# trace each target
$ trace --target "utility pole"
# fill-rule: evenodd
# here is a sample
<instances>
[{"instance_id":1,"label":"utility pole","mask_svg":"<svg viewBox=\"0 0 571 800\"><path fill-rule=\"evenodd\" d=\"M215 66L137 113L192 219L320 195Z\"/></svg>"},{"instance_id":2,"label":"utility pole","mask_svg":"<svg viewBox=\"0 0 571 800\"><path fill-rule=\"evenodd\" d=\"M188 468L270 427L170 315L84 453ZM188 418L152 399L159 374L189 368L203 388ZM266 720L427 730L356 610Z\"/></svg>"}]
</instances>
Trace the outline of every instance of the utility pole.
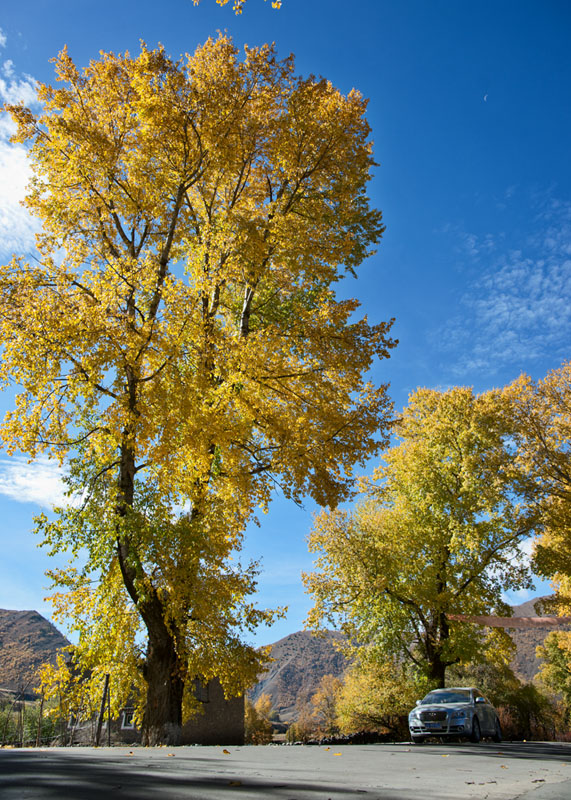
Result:
<instances>
[{"instance_id":1,"label":"utility pole","mask_svg":"<svg viewBox=\"0 0 571 800\"><path fill-rule=\"evenodd\" d=\"M111 745L111 717L110 698L110 694L109 675L107 675L107 680L108 678L107 685L107 719L108 747L112 746Z\"/></svg>"},{"instance_id":2,"label":"utility pole","mask_svg":"<svg viewBox=\"0 0 571 800\"><path fill-rule=\"evenodd\" d=\"M100 741L101 733L105 711L107 697L108 693L109 685L109 674L106 674L105 677L102 697L100 707L97 724L95 745L99 747ZM109 727L109 721L108 723L108 729ZM109 740L109 733L108 738Z\"/></svg>"}]
</instances>

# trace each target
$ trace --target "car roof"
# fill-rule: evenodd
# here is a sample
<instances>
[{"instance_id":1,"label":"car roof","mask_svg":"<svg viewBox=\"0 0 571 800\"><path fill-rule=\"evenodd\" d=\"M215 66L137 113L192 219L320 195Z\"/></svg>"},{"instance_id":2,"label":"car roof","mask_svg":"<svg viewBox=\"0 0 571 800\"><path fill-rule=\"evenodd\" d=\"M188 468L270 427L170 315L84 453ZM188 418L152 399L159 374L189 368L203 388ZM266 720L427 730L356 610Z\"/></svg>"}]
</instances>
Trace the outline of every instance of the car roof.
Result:
<instances>
[{"instance_id":1,"label":"car roof","mask_svg":"<svg viewBox=\"0 0 571 800\"><path fill-rule=\"evenodd\" d=\"M442 688L431 690L430 694L431 693L436 693L462 690L463 691L479 691L474 687L468 687L464 686L462 687L450 687Z\"/></svg>"}]
</instances>

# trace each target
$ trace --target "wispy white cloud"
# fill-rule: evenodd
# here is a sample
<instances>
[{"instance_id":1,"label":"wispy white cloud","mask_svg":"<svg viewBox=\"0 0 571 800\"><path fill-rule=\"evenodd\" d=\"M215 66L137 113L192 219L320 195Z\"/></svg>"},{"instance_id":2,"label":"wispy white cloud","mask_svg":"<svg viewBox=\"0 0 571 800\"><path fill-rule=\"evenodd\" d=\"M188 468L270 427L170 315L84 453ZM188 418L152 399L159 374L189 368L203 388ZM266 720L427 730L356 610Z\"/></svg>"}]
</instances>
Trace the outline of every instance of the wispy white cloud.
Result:
<instances>
[{"instance_id":1,"label":"wispy white cloud","mask_svg":"<svg viewBox=\"0 0 571 800\"><path fill-rule=\"evenodd\" d=\"M275 560L265 557L260 566L260 571L259 582L268 584L274 587L281 586L301 585L301 578L302 572L309 572L312 568L312 563L310 557L301 557L298 559L282 560Z\"/></svg>"},{"instance_id":2,"label":"wispy white cloud","mask_svg":"<svg viewBox=\"0 0 571 800\"><path fill-rule=\"evenodd\" d=\"M536 540L535 537L531 537L522 541L519 548L528 562L530 561L533 554L534 544Z\"/></svg>"},{"instance_id":3,"label":"wispy white cloud","mask_svg":"<svg viewBox=\"0 0 571 800\"><path fill-rule=\"evenodd\" d=\"M15 456L0 459L0 494L22 503L34 503L50 508L54 505L62 505L66 503L65 488L62 478L62 472L55 463L43 456L30 463L23 457Z\"/></svg>"},{"instance_id":4,"label":"wispy white cloud","mask_svg":"<svg viewBox=\"0 0 571 800\"><path fill-rule=\"evenodd\" d=\"M0 97L3 102L12 104L23 103L28 106L32 106L37 105L37 82L33 77L25 73L20 76L16 74L13 61L7 60L2 63L0 70Z\"/></svg>"},{"instance_id":5,"label":"wispy white cloud","mask_svg":"<svg viewBox=\"0 0 571 800\"><path fill-rule=\"evenodd\" d=\"M1 28L0 29L0 47L6 47L7 42L7 38L5 34Z\"/></svg>"},{"instance_id":6,"label":"wispy white cloud","mask_svg":"<svg viewBox=\"0 0 571 800\"><path fill-rule=\"evenodd\" d=\"M490 376L508 366L528 370L533 363L547 357L562 360L568 356L571 339L571 204L551 200L529 220L529 229L534 232L526 236L517 249L506 250L503 234L479 236L456 231L459 247L477 268L477 274L459 303L459 312L438 334L457 377L484 371Z\"/></svg>"},{"instance_id":7,"label":"wispy white cloud","mask_svg":"<svg viewBox=\"0 0 571 800\"><path fill-rule=\"evenodd\" d=\"M30 252L34 246L34 235L38 227L22 204L30 176L30 171L25 146L9 141L15 130L15 126L7 114L1 114L0 119L0 257L9 257L13 252L22 253ZM21 102L30 107L37 108L36 81L29 75L17 75L12 60L6 60L0 64L0 103L16 104Z\"/></svg>"}]
</instances>

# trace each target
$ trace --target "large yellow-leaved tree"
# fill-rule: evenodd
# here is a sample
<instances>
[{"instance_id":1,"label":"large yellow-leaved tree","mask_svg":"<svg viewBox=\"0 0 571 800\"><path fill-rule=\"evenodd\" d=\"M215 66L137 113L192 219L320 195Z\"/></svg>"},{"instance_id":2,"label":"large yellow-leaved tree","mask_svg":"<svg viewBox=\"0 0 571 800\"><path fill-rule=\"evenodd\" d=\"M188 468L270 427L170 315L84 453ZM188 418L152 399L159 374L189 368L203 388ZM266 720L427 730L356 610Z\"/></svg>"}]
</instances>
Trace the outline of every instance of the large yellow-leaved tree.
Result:
<instances>
[{"instance_id":1,"label":"large yellow-leaved tree","mask_svg":"<svg viewBox=\"0 0 571 800\"><path fill-rule=\"evenodd\" d=\"M33 174L26 205L42 224L34 259L16 257L0 270L1 381L16 388L15 408L4 419L1 439L9 452L49 453L68 465L70 489L83 500L54 524L42 523L52 549L84 547L89 555L85 573L121 582L124 597L143 624L147 643L140 667L146 689L145 733L149 743L176 737L187 679L188 624L198 631L202 569L205 559L220 567L214 578L228 588L227 560L257 508L267 506L275 487L296 501L308 493L320 504L333 506L351 493L352 469L384 445L390 409L385 387L369 386L364 377L375 360L388 357L390 322L372 326L357 316L357 301L336 299L334 283L363 260L383 233L380 212L370 208L366 187L373 161L364 100L356 90L344 96L327 81L295 77L292 57L279 61L271 47L247 48L242 59L227 36L219 36L178 61L144 45L138 57L106 53L81 71L64 50L55 61L59 86L40 85L41 116L19 105L8 108L18 125L16 140L28 145ZM66 579L83 603L83 586Z\"/></svg>"}]
</instances>

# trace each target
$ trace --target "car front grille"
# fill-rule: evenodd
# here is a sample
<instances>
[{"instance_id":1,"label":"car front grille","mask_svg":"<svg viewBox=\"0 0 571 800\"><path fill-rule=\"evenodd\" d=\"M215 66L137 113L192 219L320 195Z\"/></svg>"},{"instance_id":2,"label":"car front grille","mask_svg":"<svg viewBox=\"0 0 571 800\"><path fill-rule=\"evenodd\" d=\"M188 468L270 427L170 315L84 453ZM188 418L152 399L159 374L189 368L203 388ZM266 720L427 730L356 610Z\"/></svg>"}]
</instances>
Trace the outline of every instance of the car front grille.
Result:
<instances>
[{"instance_id":1,"label":"car front grille","mask_svg":"<svg viewBox=\"0 0 571 800\"><path fill-rule=\"evenodd\" d=\"M442 722L446 721L447 717L446 711L424 711L420 713L420 717L421 721L426 722Z\"/></svg>"}]
</instances>

